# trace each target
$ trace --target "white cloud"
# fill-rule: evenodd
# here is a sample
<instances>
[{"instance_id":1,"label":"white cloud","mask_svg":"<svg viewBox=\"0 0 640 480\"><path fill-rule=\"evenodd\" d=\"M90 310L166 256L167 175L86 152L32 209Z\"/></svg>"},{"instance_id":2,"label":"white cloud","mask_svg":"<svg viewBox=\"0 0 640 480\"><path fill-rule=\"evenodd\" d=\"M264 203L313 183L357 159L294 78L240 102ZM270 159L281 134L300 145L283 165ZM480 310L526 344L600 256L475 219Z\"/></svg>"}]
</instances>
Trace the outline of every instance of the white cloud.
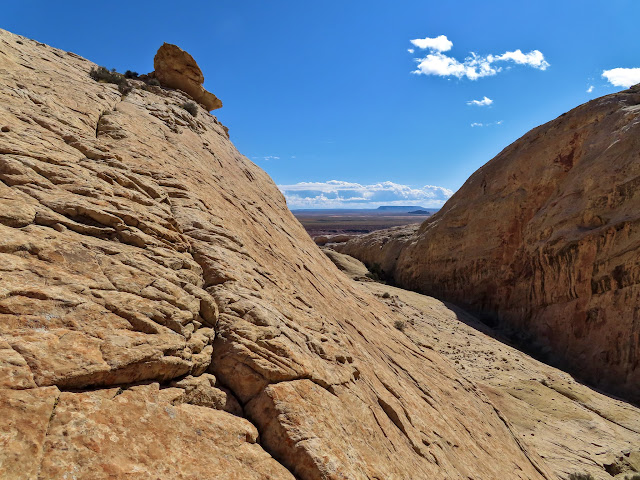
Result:
<instances>
[{"instance_id":1,"label":"white cloud","mask_svg":"<svg viewBox=\"0 0 640 480\"><path fill-rule=\"evenodd\" d=\"M630 87L640 82L640 68L615 68L613 69L603 71L602 76L608 80L613 86Z\"/></svg>"},{"instance_id":2,"label":"white cloud","mask_svg":"<svg viewBox=\"0 0 640 480\"><path fill-rule=\"evenodd\" d=\"M487 123L475 122L471 123L471 127L483 127L498 126L503 124L503 120L501 120L499 121Z\"/></svg>"},{"instance_id":3,"label":"white cloud","mask_svg":"<svg viewBox=\"0 0 640 480\"><path fill-rule=\"evenodd\" d=\"M518 64L527 65L541 70L545 70L551 65L544 59L544 55L538 50L534 50L526 54L525 54L519 49L512 52L506 52L502 55L494 57L492 61L512 61ZM490 54L487 58L491 57Z\"/></svg>"},{"instance_id":4,"label":"white cloud","mask_svg":"<svg viewBox=\"0 0 640 480\"><path fill-rule=\"evenodd\" d=\"M381 205L414 205L429 208L439 208L454 193L450 190L442 187L428 185L416 188L387 181L369 185L335 180L324 182L303 182L291 185L282 185L278 186L286 198L289 208L375 208Z\"/></svg>"},{"instance_id":5,"label":"white cloud","mask_svg":"<svg viewBox=\"0 0 640 480\"><path fill-rule=\"evenodd\" d=\"M456 60L452 58L438 53L430 54L421 59L416 70L411 73L430 75L446 76L453 75L459 78L465 75L465 67Z\"/></svg>"},{"instance_id":6,"label":"white cloud","mask_svg":"<svg viewBox=\"0 0 640 480\"><path fill-rule=\"evenodd\" d=\"M408 48L407 51L412 54L413 54L415 50L412 48Z\"/></svg>"},{"instance_id":7,"label":"white cloud","mask_svg":"<svg viewBox=\"0 0 640 480\"><path fill-rule=\"evenodd\" d=\"M482 106L487 106L492 104L493 100L485 96L482 100L472 100L467 102L467 105Z\"/></svg>"},{"instance_id":8,"label":"white cloud","mask_svg":"<svg viewBox=\"0 0 640 480\"><path fill-rule=\"evenodd\" d=\"M423 39L415 39L410 41L413 45L421 49L428 49L434 51L441 52L448 51L452 48L453 44L445 35L441 35L437 37L433 38L427 37Z\"/></svg>"},{"instance_id":9,"label":"white cloud","mask_svg":"<svg viewBox=\"0 0 640 480\"><path fill-rule=\"evenodd\" d=\"M546 70L550 65L539 50L533 50L528 53L524 53L519 49L512 51L508 51L500 55L491 55L482 56L473 52L462 61L442 53L451 49L453 44L443 34L440 37L410 40L412 44L422 49L428 50L427 56L414 59L418 64L417 69L411 73L428 75L464 77L473 80L488 76L492 76L502 71L502 67L493 64L500 62L510 62L522 65L526 65L541 70Z\"/></svg>"},{"instance_id":10,"label":"white cloud","mask_svg":"<svg viewBox=\"0 0 640 480\"><path fill-rule=\"evenodd\" d=\"M593 84L592 86L591 84L586 91L588 93L589 93L593 92L594 88Z\"/></svg>"}]
</instances>

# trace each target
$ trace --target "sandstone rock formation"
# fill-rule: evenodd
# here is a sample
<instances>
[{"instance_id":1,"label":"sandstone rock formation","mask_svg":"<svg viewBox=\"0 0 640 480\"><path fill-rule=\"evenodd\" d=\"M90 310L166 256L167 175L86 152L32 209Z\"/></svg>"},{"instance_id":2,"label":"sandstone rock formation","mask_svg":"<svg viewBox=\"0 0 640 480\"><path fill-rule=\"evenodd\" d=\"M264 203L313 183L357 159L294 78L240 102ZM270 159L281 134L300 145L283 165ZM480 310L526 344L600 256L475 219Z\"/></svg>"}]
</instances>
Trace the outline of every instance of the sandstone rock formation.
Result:
<instances>
[{"instance_id":1,"label":"sandstone rock formation","mask_svg":"<svg viewBox=\"0 0 640 480\"><path fill-rule=\"evenodd\" d=\"M557 476L518 436L486 394L464 378L434 350L418 345L393 326L397 314L370 294L360 291L324 256L287 209L283 196L266 174L237 152L216 118L204 113L194 117L180 107L187 99L181 91L146 87L131 79L133 89L122 96L115 85L95 82L89 76L91 61L0 30L0 460L1 479L101 478L340 479L551 479Z\"/></svg>"},{"instance_id":2,"label":"sandstone rock formation","mask_svg":"<svg viewBox=\"0 0 640 480\"><path fill-rule=\"evenodd\" d=\"M369 263L379 263L397 284L457 303L512 329L530 335L555 355L557 361L600 387L640 402L640 86L589 102L526 134L473 174L441 210L418 227L407 227L375 232L336 248Z\"/></svg>"},{"instance_id":3,"label":"sandstone rock formation","mask_svg":"<svg viewBox=\"0 0 640 480\"><path fill-rule=\"evenodd\" d=\"M164 43L158 50L154 58L154 77L164 86L181 90L190 96L208 111L214 110L222 107L222 102L213 94L204 89L202 85L204 81L204 75L191 55L173 44Z\"/></svg>"},{"instance_id":4,"label":"sandstone rock formation","mask_svg":"<svg viewBox=\"0 0 640 480\"><path fill-rule=\"evenodd\" d=\"M416 344L426 348L431 348L450 360L459 374L480 388L492 401L515 431L518 438L531 449L537 452L560 478L565 479L572 473L590 474L594 480L627 480L640 472L640 409L602 394L578 382L569 375L532 358L509 345L501 336L465 311L424 295L376 282L369 281L358 284L361 289L376 296L393 310L400 319L402 331ZM331 260L351 278L358 280L365 278L366 267L354 258L334 251L324 250Z\"/></svg>"}]
</instances>

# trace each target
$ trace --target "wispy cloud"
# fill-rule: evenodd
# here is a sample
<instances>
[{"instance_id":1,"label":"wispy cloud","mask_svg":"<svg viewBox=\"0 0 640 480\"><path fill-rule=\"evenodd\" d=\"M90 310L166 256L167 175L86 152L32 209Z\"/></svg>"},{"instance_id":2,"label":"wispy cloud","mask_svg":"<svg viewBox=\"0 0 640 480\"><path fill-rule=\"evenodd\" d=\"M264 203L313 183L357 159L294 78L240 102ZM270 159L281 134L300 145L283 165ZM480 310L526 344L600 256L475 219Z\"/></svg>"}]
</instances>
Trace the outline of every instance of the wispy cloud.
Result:
<instances>
[{"instance_id":1,"label":"wispy cloud","mask_svg":"<svg viewBox=\"0 0 640 480\"><path fill-rule=\"evenodd\" d=\"M427 185L417 188L387 181L369 185L335 180L324 182L305 182L289 185L278 185L285 197L290 208L375 208L381 205L417 205L432 208L440 207L454 193L450 190L442 187Z\"/></svg>"},{"instance_id":2,"label":"wispy cloud","mask_svg":"<svg viewBox=\"0 0 640 480\"><path fill-rule=\"evenodd\" d=\"M640 68L615 68L608 70L604 70L601 76L608 80L613 86L630 87L640 82Z\"/></svg>"},{"instance_id":3,"label":"wispy cloud","mask_svg":"<svg viewBox=\"0 0 640 480\"><path fill-rule=\"evenodd\" d=\"M470 127L483 127L498 126L503 124L503 120L499 120L501 121L497 121L488 123L475 122L471 123Z\"/></svg>"},{"instance_id":4,"label":"wispy cloud","mask_svg":"<svg viewBox=\"0 0 640 480\"><path fill-rule=\"evenodd\" d=\"M467 102L467 105L480 106L487 106L492 104L493 100L485 96L482 100L472 100Z\"/></svg>"},{"instance_id":5,"label":"wispy cloud","mask_svg":"<svg viewBox=\"0 0 640 480\"><path fill-rule=\"evenodd\" d=\"M590 85L586 91L588 93L592 93L594 89L594 86L592 85Z\"/></svg>"},{"instance_id":6,"label":"wispy cloud","mask_svg":"<svg viewBox=\"0 0 640 480\"><path fill-rule=\"evenodd\" d=\"M460 61L455 58L442 53L451 49L453 44L446 36L442 35L434 38L415 39L409 41L416 47L427 52L426 56L414 59L418 64L417 69L411 72L415 74L444 76L453 76L459 78L467 78L473 80L488 76L492 76L502 71L502 67L496 64L500 62L509 62L521 65L526 65L541 70L546 70L550 65L539 50L533 50L528 53L524 53L519 49L512 51L508 51L500 55L491 54L484 56L471 52L469 56Z\"/></svg>"},{"instance_id":7,"label":"wispy cloud","mask_svg":"<svg viewBox=\"0 0 640 480\"><path fill-rule=\"evenodd\" d=\"M545 70L551 65L544 59L544 55L538 50L534 50L526 54L519 49L512 52L507 52L502 55L495 57L489 56L486 58L493 58L493 61L512 61L517 64L530 66L541 70Z\"/></svg>"}]
</instances>

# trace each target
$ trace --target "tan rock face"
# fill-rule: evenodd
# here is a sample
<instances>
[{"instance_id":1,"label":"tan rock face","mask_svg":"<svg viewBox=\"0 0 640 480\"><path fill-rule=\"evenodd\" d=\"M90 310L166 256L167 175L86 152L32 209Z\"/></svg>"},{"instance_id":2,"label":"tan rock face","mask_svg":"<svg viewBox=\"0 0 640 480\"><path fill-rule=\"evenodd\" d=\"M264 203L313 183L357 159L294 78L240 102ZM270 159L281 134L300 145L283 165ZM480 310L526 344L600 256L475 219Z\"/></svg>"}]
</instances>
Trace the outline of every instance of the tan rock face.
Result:
<instances>
[{"instance_id":1,"label":"tan rock face","mask_svg":"<svg viewBox=\"0 0 640 480\"><path fill-rule=\"evenodd\" d=\"M225 478L363 479L367 478L530 479L555 478L542 459L514 437L514 431L484 393L464 378L436 352L415 343L393 326L397 314L370 294L359 290L326 258L287 209L284 198L268 176L238 152L215 117L205 114L193 116L180 107L188 99L180 90L148 89L133 79L131 92L121 96L115 85L97 83L90 78L91 61L0 30L0 148L0 478Z\"/></svg>"},{"instance_id":2,"label":"tan rock face","mask_svg":"<svg viewBox=\"0 0 640 480\"><path fill-rule=\"evenodd\" d=\"M204 81L204 75L191 55L173 44L164 43L158 50L154 58L154 75L163 86L181 90L191 96L194 100L202 105L209 111L222 107L222 102L213 94L204 89L202 85Z\"/></svg>"},{"instance_id":3,"label":"tan rock face","mask_svg":"<svg viewBox=\"0 0 640 480\"><path fill-rule=\"evenodd\" d=\"M518 440L529 449L538 453L559 477L565 480L572 473L590 474L596 480L627 479L640 472L640 409L591 389L564 372L536 360L507 344L504 338L469 314L431 297L375 282L367 281L358 284L361 289L378 297L402 319L403 332L415 344L433 349L450 360L458 373L478 387L488 396L508 423L512 426ZM363 265L353 258L333 251L330 257L338 265L348 267L343 270L353 278L361 279Z\"/></svg>"},{"instance_id":4,"label":"tan rock face","mask_svg":"<svg viewBox=\"0 0 640 480\"><path fill-rule=\"evenodd\" d=\"M409 227L374 233L335 248L370 263L377 262L400 285L455 302L481 314L499 320L502 325L528 335L554 353L556 360L600 387L640 402L640 188L640 87L597 99L529 132L472 175L438 213L424 222L416 232Z\"/></svg>"}]
</instances>

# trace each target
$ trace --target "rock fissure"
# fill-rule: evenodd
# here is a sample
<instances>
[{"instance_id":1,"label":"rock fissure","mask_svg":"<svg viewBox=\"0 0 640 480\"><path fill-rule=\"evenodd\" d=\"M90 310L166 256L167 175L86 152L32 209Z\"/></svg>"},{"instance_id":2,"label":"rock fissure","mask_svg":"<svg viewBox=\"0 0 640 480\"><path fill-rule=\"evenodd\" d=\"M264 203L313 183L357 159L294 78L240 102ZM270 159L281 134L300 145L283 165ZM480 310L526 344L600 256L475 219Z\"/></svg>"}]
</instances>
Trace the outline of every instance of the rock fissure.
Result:
<instances>
[{"instance_id":1,"label":"rock fissure","mask_svg":"<svg viewBox=\"0 0 640 480\"><path fill-rule=\"evenodd\" d=\"M539 461L534 460L531 455L526 445L523 444L517 435L507 418L492 404L493 409L498 417L503 423L522 452L527 459L535 469L545 480L555 480L547 474L546 469L539 464Z\"/></svg>"},{"instance_id":2,"label":"rock fissure","mask_svg":"<svg viewBox=\"0 0 640 480\"><path fill-rule=\"evenodd\" d=\"M48 420L41 447L39 454L39 458L37 462L38 468L36 475L36 479L39 480L42 478L42 464L44 459L46 443L49 432L51 425L56 413L56 408L58 404L60 396L58 394L54 400Z\"/></svg>"}]
</instances>

